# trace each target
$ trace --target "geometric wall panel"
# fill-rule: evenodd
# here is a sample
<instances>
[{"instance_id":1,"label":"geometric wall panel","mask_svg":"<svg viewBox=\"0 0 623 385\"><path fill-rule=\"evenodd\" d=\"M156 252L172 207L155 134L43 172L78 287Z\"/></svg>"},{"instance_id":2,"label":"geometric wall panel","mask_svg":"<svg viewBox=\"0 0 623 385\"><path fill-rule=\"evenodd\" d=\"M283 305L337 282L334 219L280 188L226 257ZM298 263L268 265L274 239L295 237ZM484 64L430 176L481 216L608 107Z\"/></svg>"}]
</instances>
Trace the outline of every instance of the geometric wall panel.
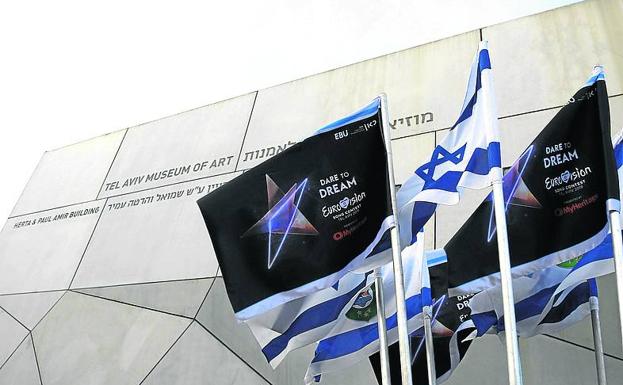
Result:
<instances>
[{"instance_id":1,"label":"geometric wall panel","mask_svg":"<svg viewBox=\"0 0 623 385\"><path fill-rule=\"evenodd\" d=\"M92 202L10 219L6 223L0 235L0 294L8 294L37 291L67 289L83 254L88 240L101 213L104 200Z\"/></svg>"},{"instance_id":2,"label":"geometric wall panel","mask_svg":"<svg viewBox=\"0 0 623 385\"><path fill-rule=\"evenodd\" d=\"M435 147L435 133L427 133L399 139L392 141L392 153L395 164L395 180L396 184L403 184L408 178L414 174L416 165L420 165L425 163L430 159L430 155Z\"/></svg>"},{"instance_id":3,"label":"geometric wall panel","mask_svg":"<svg viewBox=\"0 0 623 385\"><path fill-rule=\"evenodd\" d=\"M212 244L196 202L196 200L217 186L235 177L237 173L208 178L121 196L108 199L102 216L76 275L72 288L80 288L210 277L215 276L218 266Z\"/></svg>"},{"instance_id":4,"label":"geometric wall panel","mask_svg":"<svg viewBox=\"0 0 623 385\"><path fill-rule=\"evenodd\" d=\"M616 303L616 280L613 273L598 279L600 308L599 310L604 348L605 353L619 358L623 360L623 354L621 344L621 330L619 326L618 307L607 305ZM589 316L585 320L569 328L564 330L556 335L564 339L586 347L593 350L592 322Z\"/></svg>"},{"instance_id":5,"label":"geometric wall panel","mask_svg":"<svg viewBox=\"0 0 623 385\"><path fill-rule=\"evenodd\" d=\"M31 337L29 335L21 344L5 365L0 368L0 385L41 385L34 351Z\"/></svg>"},{"instance_id":6,"label":"geometric wall panel","mask_svg":"<svg viewBox=\"0 0 623 385\"><path fill-rule=\"evenodd\" d=\"M522 341L520 348L522 355L522 361L524 369L524 380L526 384L546 384L557 385L580 384L596 384L596 369L594 352L587 349L582 349L561 341L555 340L545 336L536 336ZM609 384L620 384L623 377L623 361L606 356L605 360L606 372Z\"/></svg>"},{"instance_id":7,"label":"geometric wall panel","mask_svg":"<svg viewBox=\"0 0 623 385\"><path fill-rule=\"evenodd\" d=\"M125 132L125 129L62 148L44 153L39 163L12 212L11 217L53 208L70 205L95 199L101 186Z\"/></svg>"},{"instance_id":8,"label":"geometric wall panel","mask_svg":"<svg viewBox=\"0 0 623 385\"><path fill-rule=\"evenodd\" d=\"M21 325L6 312L0 308L0 366L3 365L28 334L28 330Z\"/></svg>"},{"instance_id":9,"label":"geometric wall panel","mask_svg":"<svg viewBox=\"0 0 623 385\"><path fill-rule=\"evenodd\" d=\"M191 322L187 319L95 298L81 294L68 292L38 326L33 333L42 380L45 385L104 385L113 384L120 385L129 384L136 385L148 372Z\"/></svg>"},{"instance_id":10,"label":"geometric wall panel","mask_svg":"<svg viewBox=\"0 0 623 385\"><path fill-rule=\"evenodd\" d=\"M269 383L259 375L201 327L198 323L193 323L141 384L148 385L231 385L235 384L254 385L264 385Z\"/></svg>"},{"instance_id":11,"label":"geometric wall panel","mask_svg":"<svg viewBox=\"0 0 623 385\"><path fill-rule=\"evenodd\" d=\"M95 296L164 312L193 318L202 302L214 278L141 284L117 286L75 290L75 291ZM0 305L1 305L3 297L0 297Z\"/></svg>"},{"instance_id":12,"label":"geometric wall panel","mask_svg":"<svg viewBox=\"0 0 623 385\"><path fill-rule=\"evenodd\" d=\"M265 378L273 384L286 385L300 383L313 356L314 346L310 346L296 350L290 353L274 371L270 366L263 355L258 344L247 325L240 323L235 320L231 306L227 299L224 284L222 278L217 278L197 316L197 321L257 371ZM368 360L364 360L354 366L352 371L341 371L323 376L322 385L342 384L347 380L359 384L376 384L376 380Z\"/></svg>"},{"instance_id":13,"label":"geometric wall panel","mask_svg":"<svg viewBox=\"0 0 623 385\"><path fill-rule=\"evenodd\" d=\"M256 93L252 93L203 107L128 129L127 134L116 157L99 197L104 197L142 190L234 171L251 110Z\"/></svg>"},{"instance_id":14,"label":"geometric wall panel","mask_svg":"<svg viewBox=\"0 0 623 385\"><path fill-rule=\"evenodd\" d=\"M588 1L525 18L483 28L483 38L490 41L491 60L496 84L498 110L500 116L504 116L563 105L589 76L594 65L599 63L605 66L609 95L623 93L623 53L620 38L623 34L623 2L616 0Z\"/></svg>"},{"instance_id":15,"label":"geometric wall panel","mask_svg":"<svg viewBox=\"0 0 623 385\"><path fill-rule=\"evenodd\" d=\"M468 75L467 69L470 64L479 40L478 30L449 38L362 62L259 91L242 150L239 169L246 169L256 165L276 151L313 134L316 130L339 117L355 111L370 102L372 98L382 92L388 93L392 137L396 138L451 127L458 115Z\"/></svg>"},{"instance_id":16,"label":"geometric wall panel","mask_svg":"<svg viewBox=\"0 0 623 385\"><path fill-rule=\"evenodd\" d=\"M456 370L445 384L448 385L462 385L467 382L482 385L495 385L506 384L508 380L506 369L506 361L505 350L498 336L486 335L474 341L469 348L464 358Z\"/></svg>"},{"instance_id":17,"label":"geometric wall panel","mask_svg":"<svg viewBox=\"0 0 623 385\"><path fill-rule=\"evenodd\" d=\"M197 321L212 333L238 355L258 371L266 378L274 383L274 372L261 352L260 347L247 325L236 321L230 304L227 298L224 283L222 278L216 278L216 279L197 315Z\"/></svg>"},{"instance_id":18,"label":"geometric wall panel","mask_svg":"<svg viewBox=\"0 0 623 385\"><path fill-rule=\"evenodd\" d=\"M32 330L37 324L60 298L65 291L47 292L0 296L0 307L3 308L30 330Z\"/></svg>"},{"instance_id":19,"label":"geometric wall panel","mask_svg":"<svg viewBox=\"0 0 623 385\"><path fill-rule=\"evenodd\" d=\"M397 183L403 183L431 153L457 119L464 96L469 67L481 35L489 39L500 119L502 163L508 167L578 88L598 61L606 66L613 133L623 128L623 53L620 42L623 35L623 3L619 0L593 0L477 30L251 93L45 153L0 234L0 308L0 330L0 367L0 384L38 384L40 368L43 385L228 384L301 385L315 346L294 350L275 371L269 367L248 327L236 321L219 273L216 255L195 200L236 176L313 133L322 126L365 105L380 92L387 93ZM526 383L570 384L595 382L590 321L586 320L560 334L520 340ZM504 348L497 336L486 336L475 341L448 385L490 385L507 383ZM440 207L426 226L426 249L443 246L491 190L466 190L460 205ZM608 374L612 384L621 378L622 355L613 276L599 279L602 322ZM322 385L377 384L370 365L365 359L347 370L324 374ZM86 216L84 209L98 208Z\"/></svg>"}]
</instances>

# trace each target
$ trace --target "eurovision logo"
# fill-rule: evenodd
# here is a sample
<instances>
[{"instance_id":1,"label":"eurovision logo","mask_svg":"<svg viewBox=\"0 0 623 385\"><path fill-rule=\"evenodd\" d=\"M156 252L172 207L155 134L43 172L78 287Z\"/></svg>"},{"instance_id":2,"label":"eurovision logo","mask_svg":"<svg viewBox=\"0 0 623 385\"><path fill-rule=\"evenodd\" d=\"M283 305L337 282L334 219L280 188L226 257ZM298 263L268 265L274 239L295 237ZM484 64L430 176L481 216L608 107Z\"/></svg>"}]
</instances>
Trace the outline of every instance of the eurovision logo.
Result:
<instances>
[{"instance_id":1,"label":"eurovision logo","mask_svg":"<svg viewBox=\"0 0 623 385\"><path fill-rule=\"evenodd\" d=\"M375 292L375 283L365 288L357 294L357 296L351 308L346 312L345 316L351 320L367 322L377 315Z\"/></svg>"},{"instance_id":2,"label":"eurovision logo","mask_svg":"<svg viewBox=\"0 0 623 385\"><path fill-rule=\"evenodd\" d=\"M309 180L305 179L300 183L295 183L285 194L267 174L266 177L266 182L268 206L268 212L257 222L242 235L241 238L253 235L262 234L268 234L267 256L268 258L268 270L272 267L282 250L284 244L288 236L298 235L307 236L315 236L319 234L317 230L301 212L299 209L305 188Z\"/></svg>"}]
</instances>

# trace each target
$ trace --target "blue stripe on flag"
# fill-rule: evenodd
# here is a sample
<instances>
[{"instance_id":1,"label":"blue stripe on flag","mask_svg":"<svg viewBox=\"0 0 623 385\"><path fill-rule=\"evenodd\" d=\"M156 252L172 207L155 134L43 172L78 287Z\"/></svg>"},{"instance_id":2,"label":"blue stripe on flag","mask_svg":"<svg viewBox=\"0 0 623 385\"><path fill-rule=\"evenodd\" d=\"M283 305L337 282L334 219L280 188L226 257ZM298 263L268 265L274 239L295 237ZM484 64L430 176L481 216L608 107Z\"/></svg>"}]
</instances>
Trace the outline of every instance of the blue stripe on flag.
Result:
<instances>
[{"instance_id":1,"label":"blue stripe on flag","mask_svg":"<svg viewBox=\"0 0 623 385\"><path fill-rule=\"evenodd\" d=\"M373 323L323 340L318 344L315 356L312 362L318 362L338 358L357 351L378 339L378 327L376 323ZM407 314L407 318L411 319L422 312L422 296L431 297L430 288L423 287L421 294L412 296L406 300ZM397 326L397 322L396 313L387 319L387 330L391 330Z\"/></svg>"},{"instance_id":2,"label":"blue stripe on flag","mask_svg":"<svg viewBox=\"0 0 623 385\"><path fill-rule=\"evenodd\" d=\"M433 189L442 190L450 192L458 192L457 188L460 178L463 176L464 172L468 172L479 175L487 175L492 167L501 167L500 146L500 142L489 142L487 149L479 147L475 148L464 170L458 171L449 171L440 176L437 180L433 180L431 175L431 181L425 184L423 190L428 190ZM426 166L426 165L419 168L419 170Z\"/></svg>"},{"instance_id":3,"label":"blue stripe on flag","mask_svg":"<svg viewBox=\"0 0 623 385\"><path fill-rule=\"evenodd\" d=\"M597 261L604 260L612 258L612 238L610 234L603 240L603 242L593 249L588 252L584 254L577 264L573 267L572 271L575 271L585 266Z\"/></svg>"},{"instance_id":4,"label":"blue stripe on flag","mask_svg":"<svg viewBox=\"0 0 623 385\"><path fill-rule=\"evenodd\" d=\"M468 172L479 175L487 175L492 167L501 167L500 146L500 142L489 142L487 149L481 148L476 148L472 154L468 162L464 171L448 171L437 179L429 183L425 183L423 190L429 190L433 189L442 190L450 192L458 192L458 184L465 171ZM436 209L437 205L433 203L423 201L419 201L414 204L411 220L412 238L411 243L416 243L417 234L434 213Z\"/></svg>"},{"instance_id":5,"label":"blue stripe on flag","mask_svg":"<svg viewBox=\"0 0 623 385\"><path fill-rule=\"evenodd\" d=\"M589 292L591 297L597 297L598 295L598 289L597 282L595 278L592 278L588 279L589 288Z\"/></svg>"},{"instance_id":6,"label":"blue stripe on flag","mask_svg":"<svg viewBox=\"0 0 623 385\"><path fill-rule=\"evenodd\" d=\"M478 92L482 87L481 78L481 72L486 69L491 69L489 54L487 49L482 49L479 53L478 65L478 69L474 93L469 101L461 113L461 114L457 121L451 129L452 130L461 123L471 117L473 113L473 109L477 102L477 98Z\"/></svg>"},{"instance_id":7,"label":"blue stripe on flag","mask_svg":"<svg viewBox=\"0 0 623 385\"><path fill-rule=\"evenodd\" d=\"M559 305L552 308L539 324L552 324L561 322L577 309L581 305L589 301L590 293L590 286L588 282L583 282L571 290L565 298Z\"/></svg>"},{"instance_id":8,"label":"blue stripe on flag","mask_svg":"<svg viewBox=\"0 0 623 385\"><path fill-rule=\"evenodd\" d=\"M593 71L593 75L587 80L584 86L584 87L588 86L592 86L594 84L599 80L604 80L605 82L605 74L602 66L596 66Z\"/></svg>"},{"instance_id":9,"label":"blue stripe on flag","mask_svg":"<svg viewBox=\"0 0 623 385\"><path fill-rule=\"evenodd\" d=\"M354 121L362 119L373 115L377 113L380 106L380 98L377 98L367 106L356 112L348 116L327 125L318 130L315 134L318 134L332 130L338 127L344 126Z\"/></svg>"},{"instance_id":10,"label":"blue stripe on flag","mask_svg":"<svg viewBox=\"0 0 623 385\"><path fill-rule=\"evenodd\" d=\"M419 201L414 204L411 221L412 223L412 235L411 244L417 243L417 234L421 228L422 229L424 225L432 216L434 214L437 207L437 204L432 203L423 201Z\"/></svg>"},{"instance_id":11,"label":"blue stripe on flag","mask_svg":"<svg viewBox=\"0 0 623 385\"><path fill-rule=\"evenodd\" d=\"M498 322L497 316L495 310L490 311L481 313L473 314L471 315L471 319L477 329L477 334L479 337L483 335L494 325Z\"/></svg>"},{"instance_id":12,"label":"blue stripe on flag","mask_svg":"<svg viewBox=\"0 0 623 385\"><path fill-rule=\"evenodd\" d=\"M623 165L623 143L617 143L617 144L614 149L614 151L617 167L621 168L620 167Z\"/></svg>"},{"instance_id":13,"label":"blue stripe on flag","mask_svg":"<svg viewBox=\"0 0 623 385\"><path fill-rule=\"evenodd\" d=\"M349 292L337 297L318 304L304 311L296 318L285 332L268 343L262 350L269 362L279 355L287 346L290 340L298 335L324 325L337 319L343 309L348 303L366 284L366 278L364 277L361 283Z\"/></svg>"}]
</instances>

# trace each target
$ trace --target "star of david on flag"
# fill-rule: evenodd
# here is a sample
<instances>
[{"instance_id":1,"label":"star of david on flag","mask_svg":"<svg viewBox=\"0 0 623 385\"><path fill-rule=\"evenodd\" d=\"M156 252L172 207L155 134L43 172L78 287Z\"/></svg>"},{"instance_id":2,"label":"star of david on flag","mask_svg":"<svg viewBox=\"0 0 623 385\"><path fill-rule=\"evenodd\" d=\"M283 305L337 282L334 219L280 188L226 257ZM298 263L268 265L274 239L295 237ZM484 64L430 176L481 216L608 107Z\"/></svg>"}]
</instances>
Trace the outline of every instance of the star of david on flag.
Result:
<instances>
[{"instance_id":1,"label":"star of david on flag","mask_svg":"<svg viewBox=\"0 0 623 385\"><path fill-rule=\"evenodd\" d=\"M453 205L459 202L463 188L480 189L490 186L495 172L501 172L500 146L496 127L495 104L491 76L491 65L486 41L481 43L472 65L465 99L457 121L442 142L436 146L428 162L416 168L415 172L403 185L397 193L401 239L404 245L415 242L417 234L434 213L438 204Z\"/></svg>"}]
</instances>

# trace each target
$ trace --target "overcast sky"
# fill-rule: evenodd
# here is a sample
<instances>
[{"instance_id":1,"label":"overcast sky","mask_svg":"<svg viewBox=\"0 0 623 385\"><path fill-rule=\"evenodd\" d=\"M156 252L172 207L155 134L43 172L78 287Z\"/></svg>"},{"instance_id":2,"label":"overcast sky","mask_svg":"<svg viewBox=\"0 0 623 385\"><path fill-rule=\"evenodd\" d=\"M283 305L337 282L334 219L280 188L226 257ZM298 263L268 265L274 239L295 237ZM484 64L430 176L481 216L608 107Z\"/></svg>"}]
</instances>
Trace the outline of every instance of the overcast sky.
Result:
<instances>
[{"instance_id":1,"label":"overcast sky","mask_svg":"<svg viewBox=\"0 0 623 385\"><path fill-rule=\"evenodd\" d=\"M0 7L0 164L2 168L0 195L0 218L6 218L44 151L266 87L478 28L575 2L571 0L326 0L300 1L295 0L159 1L38 1L4 1Z\"/></svg>"}]
</instances>

